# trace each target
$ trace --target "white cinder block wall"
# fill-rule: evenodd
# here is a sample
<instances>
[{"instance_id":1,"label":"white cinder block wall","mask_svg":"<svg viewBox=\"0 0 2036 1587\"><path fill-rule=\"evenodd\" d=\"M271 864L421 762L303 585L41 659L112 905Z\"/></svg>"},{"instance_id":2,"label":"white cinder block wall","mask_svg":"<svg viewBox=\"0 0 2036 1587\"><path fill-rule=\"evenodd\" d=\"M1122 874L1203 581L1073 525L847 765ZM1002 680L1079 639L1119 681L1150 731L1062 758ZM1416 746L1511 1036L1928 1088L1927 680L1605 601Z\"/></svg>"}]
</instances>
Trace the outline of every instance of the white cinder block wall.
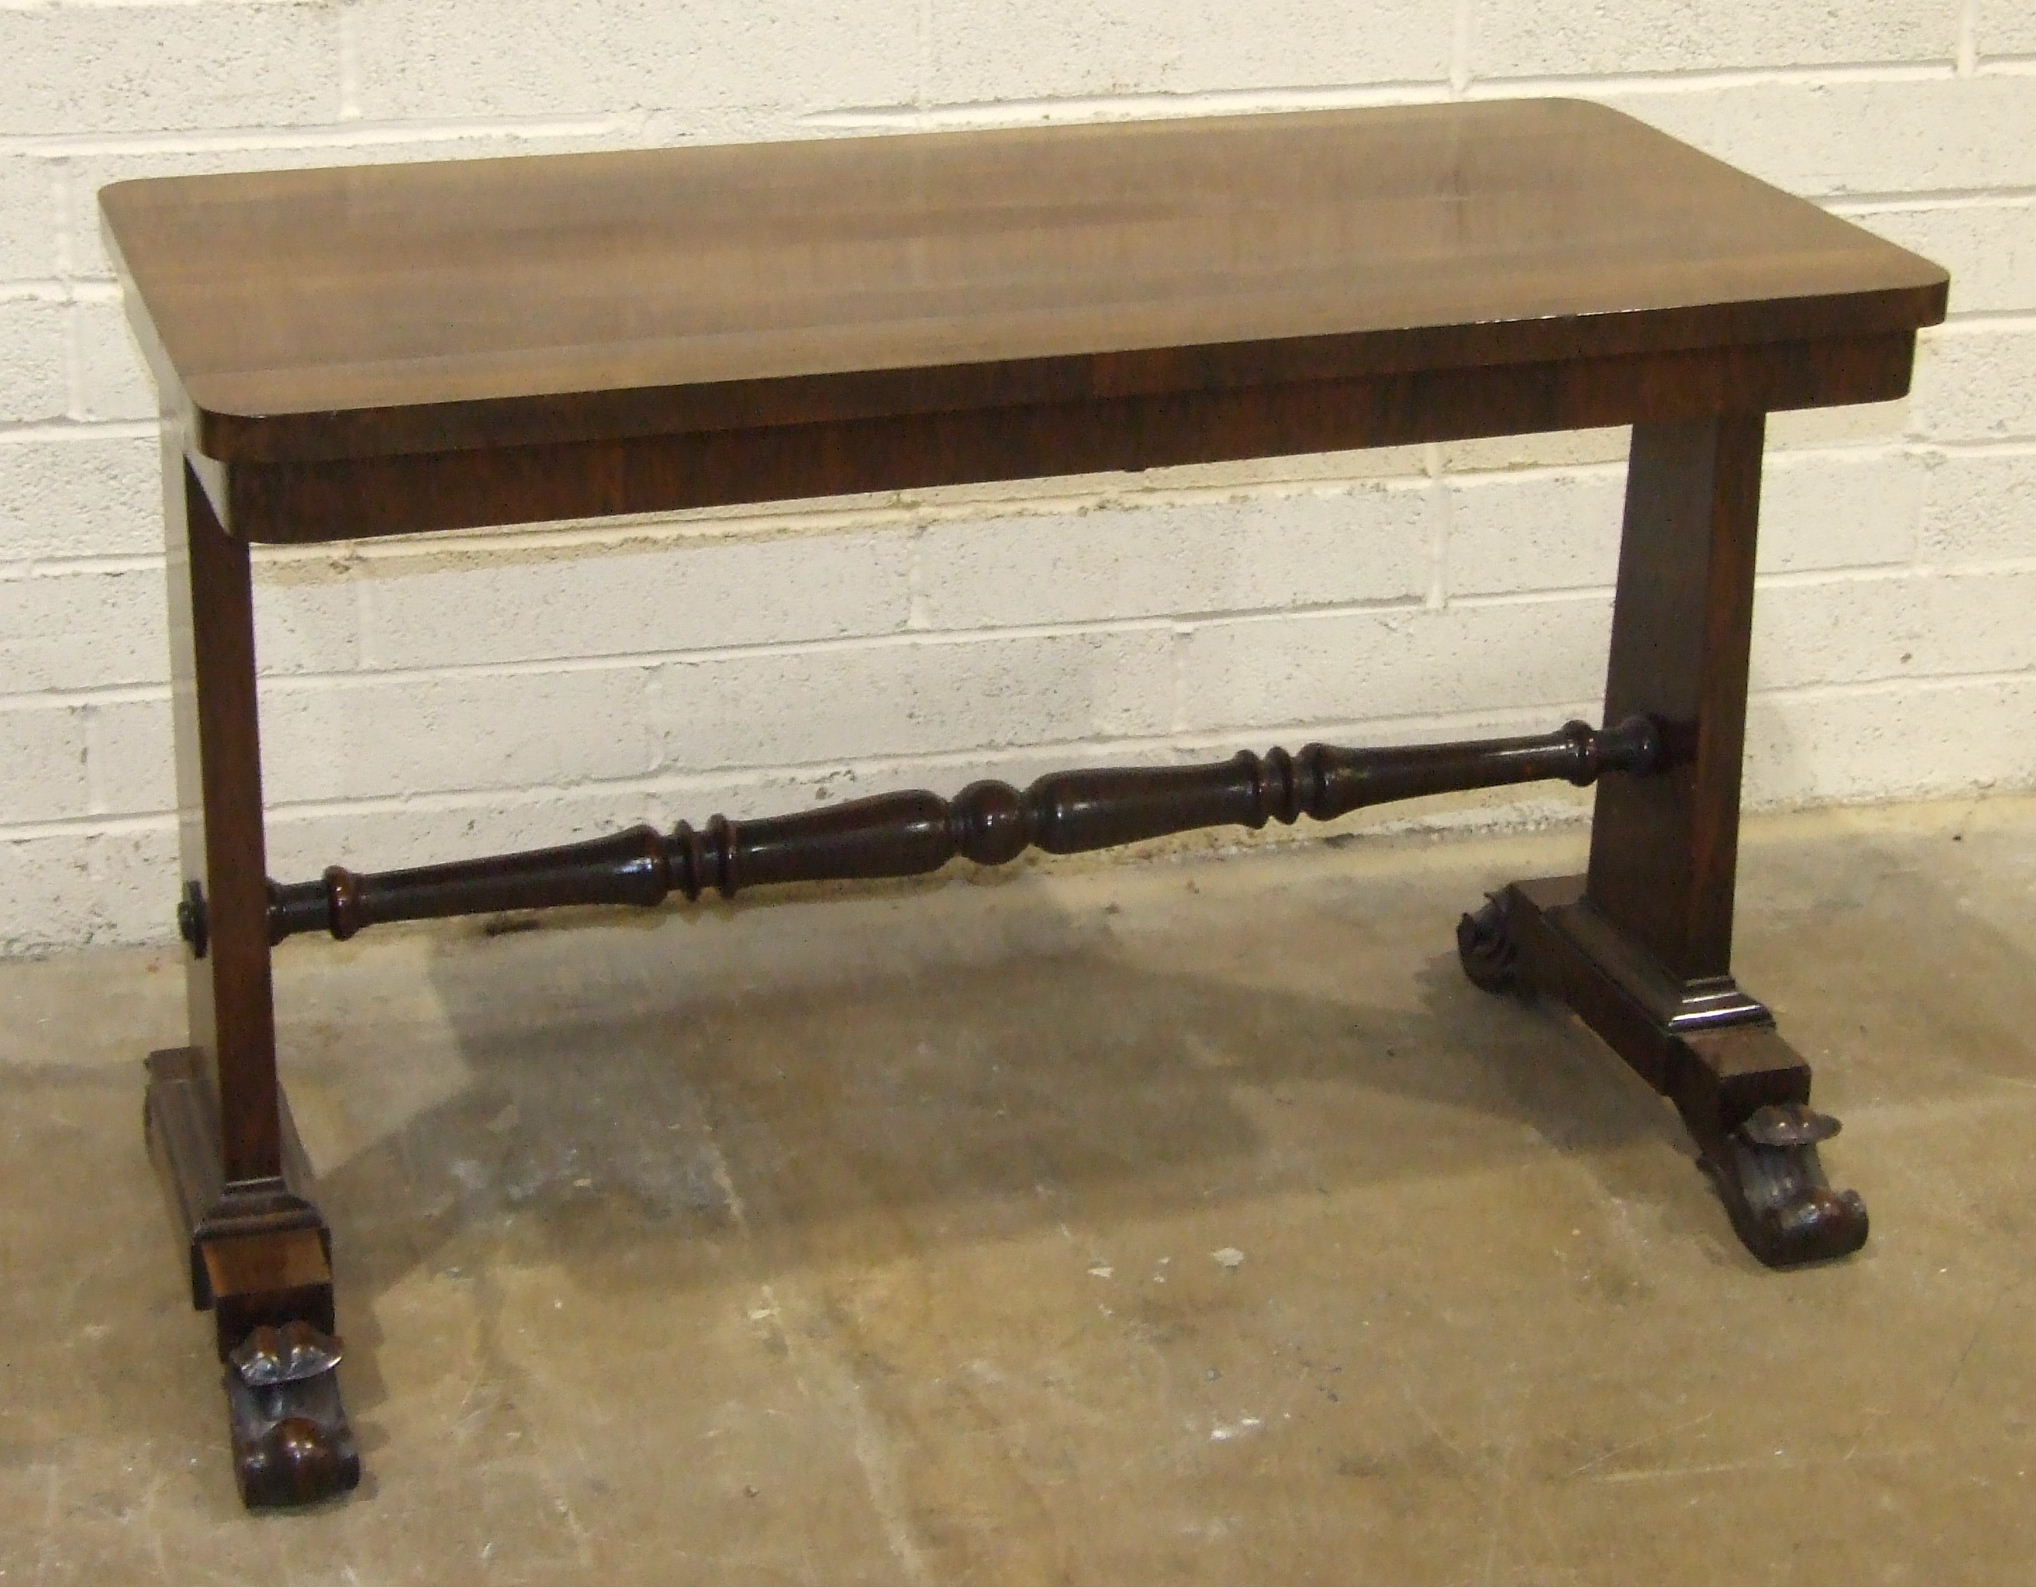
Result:
<instances>
[{"instance_id":1,"label":"white cinder block wall","mask_svg":"<svg viewBox=\"0 0 2036 1587\"><path fill-rule=\"evenodd\" d=\"M1951 322L1926 337L1913 396L1900 405L1782 417L1773 424L1749 769L1750 798L1767 804L1897 797L2036 781L2036 226L2036 24L2025 0L1259 0L367 0L0 0L0 948L164 937L175 885L153 408L96 232L95 189L120 177L195 171L1518 94L1587 95L1616 105L1939 259L1954 272ZM259 590L274 871L297 877L338 858L373 867L565 839L637 819L767 811L875 790L1084 763L1194 756L1321 735L1356 743L1542 727L1598 709L1625 435L1607 432L714 515L264 556ZM1537 796L1431 812L1431 819L1506 820L1577 807Z\"/></svg>"}]
</instances>

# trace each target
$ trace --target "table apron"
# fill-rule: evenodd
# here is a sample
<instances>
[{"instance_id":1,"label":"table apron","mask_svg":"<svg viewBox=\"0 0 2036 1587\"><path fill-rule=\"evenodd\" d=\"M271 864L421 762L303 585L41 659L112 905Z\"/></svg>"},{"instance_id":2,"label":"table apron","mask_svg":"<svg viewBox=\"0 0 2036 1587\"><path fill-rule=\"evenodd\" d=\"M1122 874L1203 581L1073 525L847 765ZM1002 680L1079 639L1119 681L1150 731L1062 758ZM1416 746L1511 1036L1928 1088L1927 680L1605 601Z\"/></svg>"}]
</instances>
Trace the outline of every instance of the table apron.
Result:
<instances>
[{"instance_id":1,"label":"table apron","mask_svg":"<svg viewBox=\"0 0 2036 1587\"><path fill-rule=\"evenodd\" d=\"M227 532L250 542L304 543L1158 467L1891 400L1909 390L1915 336L1903 332L1602 358L1400 372L1300 383L937 412L664 435L300 462L190 460Z\"/></svg>"}]
</instances>

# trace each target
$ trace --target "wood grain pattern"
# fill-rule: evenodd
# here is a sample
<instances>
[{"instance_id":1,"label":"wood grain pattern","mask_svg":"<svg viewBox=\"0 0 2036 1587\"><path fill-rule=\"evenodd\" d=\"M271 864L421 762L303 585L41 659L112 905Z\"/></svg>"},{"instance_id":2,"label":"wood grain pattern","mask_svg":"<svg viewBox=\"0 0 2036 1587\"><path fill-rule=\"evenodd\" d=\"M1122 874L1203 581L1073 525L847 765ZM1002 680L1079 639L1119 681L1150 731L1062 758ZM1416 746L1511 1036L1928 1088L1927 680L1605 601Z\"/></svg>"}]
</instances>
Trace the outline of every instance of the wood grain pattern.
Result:
<instances>
[{"instance_id":1,"label":"wood grain pattern","mask_svg":"<svg viewBox=\"0 0 2036 1587\"><path fill-rule=\"evenodd\" d=\"M294 462L197 463L214 506L235 536L258 541L307 542L1113 470L1309 453L1487 435L1681 420L1901 397L1909 387L1915 335L1905 332L1860 339L1786 342L1594 359L1421 371L1326 381L690 433Z\"/></svg>"},{"instance_id":2,"label":"wood grain pattern","mask_svg":"<svg viewBox=\"0 0 2036 1587\"><path fill-rule=\"evenodd\" d=\"M225 1182L264 1185L282 1175L269 944L250 548L223 531L173 438L162 443L167 595L182 881L199 887L207 913L208 953L186 963L190 1043L217 1086Z\"/></svg>"},{"instance_id":3,"label":"wood grain pattern","mask_svg":"<svg viewBox=\"0 0 2036 1587\"><path fill-rule=\"evenodd\" d=\"M1650 713L1662 722L1671 756L1668 776L1644 779L1614 775L1599 786L1594 816L1587 899L1624 937L1686 983L1729 976L1764 425L1754 416L1682 425L1636 426L1632 442L1607 681L1606 710Z\"/></svg>"},{"instance_id":4,"label":"wood grain pattern","mask_svg":"<svg viewBox=\"0 0 2036 1587\"><path fill-rule=\"evenodd\" d=\"M1908 389L1916 330L1943 317L1943 270L1607 109L1547 100L118 183L101 194L110 243L160 395L191 1044L151 1058L146 1128L187 1246L194 1299L214 1309L242 1493L249 1505L304 1502L353 1487L361 1467L338 1391L329 1241L276 1076L270 937L485 910L690 896L775 882L923 874L959 855L997 865L1033 846L1063 854L1214 824L1326 817L1391 797L1557 776L1599 784L1588 883L1508 887L1458 926L1459 954L1477 985L1556 994L1681 1109L1742 1239L1775 1266L1849 1254L1867 1238L1864 1203L1829 1186L1816 1149L1838 1126L1808 1107L1809 1072L1729 970L1763 414L1777 409L1891 399ZM947 799L919 790L753 822L634 829L590 844L274 888L266 879L248 540L326 540L1623 423L1635 426L1606 708L1614 729L1387 751L1310 747L1200 766L1060 772L1021 789L984 780Z\"/></svg>"},{"instance_id":5,"label":"wood grain pattern","mask_svg":"<svg viewBox=\"0 0 2036 1587\"><path fill-rule=\"evenodd\" d=\"M115 184L101 195L110 240L165 397L209 458L278 461L601 440L1330 381L1381 374L1907 332L1942 317L1946 277L1938 267L1608 109L1567 100L1533 100L156 180Z\"/></svg>"}]
</instances>

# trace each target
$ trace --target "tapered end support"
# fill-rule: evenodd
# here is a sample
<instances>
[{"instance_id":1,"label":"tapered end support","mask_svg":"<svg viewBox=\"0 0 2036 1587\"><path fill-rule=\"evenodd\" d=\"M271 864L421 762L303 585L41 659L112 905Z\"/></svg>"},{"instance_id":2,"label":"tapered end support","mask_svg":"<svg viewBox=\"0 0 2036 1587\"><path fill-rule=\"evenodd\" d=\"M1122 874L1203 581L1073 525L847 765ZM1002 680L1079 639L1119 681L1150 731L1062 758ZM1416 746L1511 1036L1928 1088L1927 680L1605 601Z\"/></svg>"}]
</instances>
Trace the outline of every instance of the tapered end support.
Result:
<instances>
[{"instance_id":1,"label":"tapered end support","mask_svg":"<svg viewBox=\"0 0 2036 1587\"><path fill-rule=\"evenodd\" d=\"M1466 976L1482 990L1527 996L1540 992L1563 1002L1655 1089L1673 1098L1739 1237L1758 1260L1773 1268L1790 1268L1851 1255L1869 1238L1869 1216L1859 1195L1830 1187L1818 1147L1840 1131L1838 1121L1810 1108L1811 1068L1778 1034L1769 1013L1726 978L1682 982L1664 973L1584 905L1581 877L1515 883L1460 920L1456 942Z\"/></svg>"},{"instance_id":2,"label":"tapered end support","mask_svg":"<svg viewBox=\"0 0 2036 1587\"><path fill-rule=\"evenodd\" d=\"M257 1327L229 1357L225 1377L236 1478L244 1504L250 1509L304 1505L333 1497L357 1487L362 1469L337 1382L340 1342L300 1321L277 1327Z\"/></svg>"},{"instance_id":3,"label":"tapered end support","mask_svg":"<svg viewBox=\"0 0 2036 1587\"><path fill-rule=\"evenodd\" d=\"M1838 1132L1838 1121L1799 1103L1759 1108L1726 1138L1722 1152L1707 1152L1703 1159L1739 1236L1753 1254L1769 1267L1786 1268L1843 1257L1860 1250L1869 1235L1869 1220L1864 1202L1855 1191L1834 1191L1827 1181L1816 1145Z\"/></svg>"}]
</instances>

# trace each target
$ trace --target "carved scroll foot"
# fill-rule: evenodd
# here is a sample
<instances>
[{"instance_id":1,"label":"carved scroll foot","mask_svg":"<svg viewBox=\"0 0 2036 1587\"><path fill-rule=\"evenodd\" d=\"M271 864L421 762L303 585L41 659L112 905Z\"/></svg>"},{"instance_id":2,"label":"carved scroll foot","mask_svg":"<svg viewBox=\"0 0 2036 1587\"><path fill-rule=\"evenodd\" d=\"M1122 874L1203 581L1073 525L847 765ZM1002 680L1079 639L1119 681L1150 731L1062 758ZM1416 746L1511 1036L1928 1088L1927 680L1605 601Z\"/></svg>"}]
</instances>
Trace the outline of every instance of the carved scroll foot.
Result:
<instances>
[{"instance_id":1,"label":"carved scroll foot","mask_svg":"<svg viewBox=\"0 0 2036 1587\"><path fill-rule=\"evenodd\" d=\"M1796 1103L1760 1107L1726 1137L1723 1152L1706 1152L1703 1159L1740 1237L1751 1252L1769 1267L1788 1267L1850 1255L1862 1247L1870 1230L1867 1209L1857 1192L1831 1189L1818 1154L1818 1143L1839 1132L1839 1121Z\"/></svg>"},{"instance_id":2,"label":"carved scroll foot","mask_svg":"<svg viewBox=\"0 0 2036 1587\"><path fill-rule=\"evenodd\" d=\"M361 1463L340 1397L328 1231L308 1193L311 1176L284 1097L278 1096L285 1172L280 1181L228 1186L221 1182L219 1123L212 1087L197 1051L184 1047L150 1054L144 1124L187 1262L193 1305L212 1312L217 1350L224 1365L234 1468L243 1501L251 1508L309 1503L353 1489L360 1481Z\"/></svg>"},{"instance_id":3,"label":"carved scroll foot","mask_svg":"<svg viewBox=\"0 0 2036 1587\"><path fill-rule=\"evenodd\" d=\"M1789 1267L1846 1256L1860 1249L1869 1234L1866 1207L1856 1192L1832 1190L1818 1155L1819 1144L1839 1132L1837 1121L1810 1109L1811 1067L1778 1033L1771 1013L1725 975L1691 982L1674 978L1584 901L1581 877L1514 883L1458 925L1458 952L1467 976L1483 990L1557 998L1679 1110L1738 1235L1755 1257L1771 1267Z\"/></svg>"},{"instance_id":4,"label":"carved scroll foot","mask_svg":"<svg viewBox=\"0 0 2036 1587\"><path fill-rule=\"evenodd\" d=\"M257 1327L228 1357L225 1379L236 1478L244 1504L251 1508L308 1504L354 1489L361 1477L360 1461L341 1400L336 1371L341 1353L339 1341L298 1320L276 1327Z\"/></svg>"},{"instance_id":5,"label":"carved scroll foot","mask_svg":"<svg viewBox=\"0 0 2036 1587\"><path fill-rule=\"evenodd\" d=\"M1457 949L1464 974L1474 985L1489 993L1525 995L1531 990L1524 978L1517 938L1512 929L1507 894L1488 894L1486 903L1475 912L1461 915L1456 932Z\"/></svg>"}]
</instances>

